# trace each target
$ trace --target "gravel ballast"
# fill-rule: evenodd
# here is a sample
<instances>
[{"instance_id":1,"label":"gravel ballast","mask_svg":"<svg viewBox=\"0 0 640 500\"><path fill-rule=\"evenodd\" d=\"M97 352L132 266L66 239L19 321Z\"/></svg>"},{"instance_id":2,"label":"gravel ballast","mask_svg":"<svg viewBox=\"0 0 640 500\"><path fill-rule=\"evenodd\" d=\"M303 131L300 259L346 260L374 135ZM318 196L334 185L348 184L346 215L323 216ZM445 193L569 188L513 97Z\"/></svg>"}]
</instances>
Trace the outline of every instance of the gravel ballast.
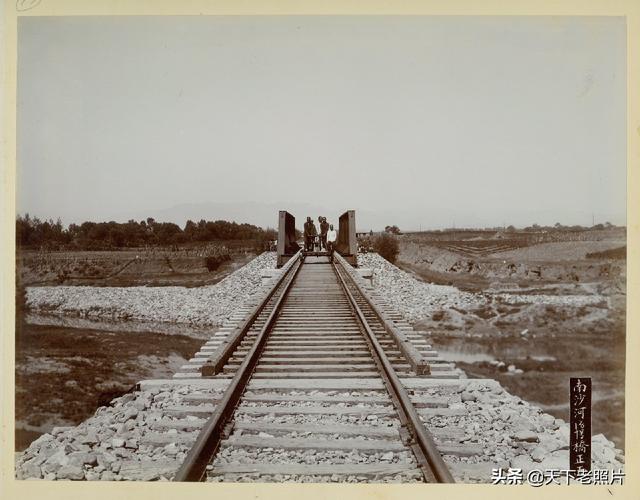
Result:
<instances>
[{"instance_id":1,"label":"gravel ballast","mask_svg":"<svg viewBox=\"0 0 640 500\"><path fill-rule=\"evenodd\" d=\"M569 468L569 424L544 412L537 407L507 392L498 382L491 380L471 380L454 391L460 395L460 402L452 404L450 408L462 408L466 410L461 416L439 416L423 419L429 429L459 429L465 431L460 443L480 445L484 451L481 455L468 457L445 455L444 460L454 473L454 477L461 482L490 482L492 468L531 470L564 469ZM622 452L601 433L592 438L592 469L620 469L624 468ZM422 391L414 391L414 395L429 396L447 395L449 391L435 388ZM475 468L456 466L466 464L477 464L476 474L469 473Z\"/></svg>"},{"instance_id":2,"label":"gravel ballast","mask_svg":"<svg viewBox=\"0 0 640 500\"><path fill-rule=\"evenodd\" d=\"M190 440L194 438L203 420L195 417L171 416L171 408L184 404L185 397L199 392L212 398L220 398L221 390L208 391L187 384L158 387L134 392L112 401L111 406L99 408L93 417L76 427L58 428L34 441L16 460L17 479L81 480L170 480L188 451ZM527 471L533 469L568 468L569 424L508 393L495 381L471 380L458 386L438 387L412 391L415 396L449 396L459 401L449 406L467 410L461 415L424 418L430 429L459 429L463 432L457 441L461 444L482 446L483 454L467 457L443 456L460 482L491 482L491 468L519 468ZM356 452L312 452L269 450L271 463L309 464L338 461L345 464L385 461L392 463L413 463L413 457L404 452L384 453ZM593 437L593 469L621 469L624 458L615 445L600 434ZM399 425L394 418L378 419L374 422L354 417L344 419L333 415L298 415L295 423L310 425L359 423L365 427L375 425L390 428ZM217 463L251 463L267 451L228 448L216 458ZM293 423L286 415L281 417L244 415L237 418L238 422ZM272 479L299 482L332 480L328 478L292 477ZM249 475L235 479L249 482L258 479ZM370 478L353 478L352 482L370 482Z\"/></svg>"},{"instance_id":3,"label":"gravel ballast","mask_svg":"<svg viewBox=\"0 0 640 500\"><path fill-rule=\"evenodd\" d=\"M257 291L261 284L261 271L275 268L276 260L276 252L265 252L215 285L193 288L172 286L168 287L105 287L83 286L31 287L26 288L27 296L27 306L37 313L77 316L96 319L132 320L190 324L201 326L218 326L245 301Z\"/></svg>"},{"instance_id":4,"label":"gravel ballast","mask_svg":"<svg viewBox=\"0 0 640 500\"><path fill-rule=\"evenodd\" d=\"M433 312L446 307L473 308L486 304L486 299L481 295L461 291L455 287L425 283L417 280L408 273L390 263L376 253L358 254L358 263L359 267L371 269L373 273L373 286L391 306L404 315L408 321L415 321L430 316Z\"/></svg>"},{"instance_id":5,"label":"gravel ballast","mask_svg":"<svg viewBox=\"0 0 640 500\"><path fill-rule=\"evenodd\" d=\"M496 293L490 294L464 292L455 287L426 283L418 280L408 273L400 269L375 253L358 254L359 267L372 269L373 275L373 285L375 289L382 297L386 301L406 318L411 323L430 316L437 311L454 308L468 310L481 307L487 304L489 299L499 300L504 303L516 305L527 304L536 304L573 307L594 306L607 306L608 301L600 295L582 294L568 295Z\"/></svg>"},{"instance_id":6,"label":"gravel ballast","mask_svg":"<svg viewBox=\"0 0 640 500\"><path fill-rule=\"evenodd\" d=\"M166 480L172 477L189 450L189 444L176 438L180 435L187 437L184 430L171 429L171 423L181 424L186 420L196 422L200 419L192 417L181 418L171 416L167 409L184 404L184 396L201 393L215 398L221 395L221 391L204 391L186 384L182 386L167 386L133 392L113 400L109 406L99 408L92 417L76 427L58 427L34 441L16 460L16 478L21 479L71 480ZM162 434L167 438L166 443L153 439ZM195 426L190 432L197 431Z\"/></svg>"}]
</instances>

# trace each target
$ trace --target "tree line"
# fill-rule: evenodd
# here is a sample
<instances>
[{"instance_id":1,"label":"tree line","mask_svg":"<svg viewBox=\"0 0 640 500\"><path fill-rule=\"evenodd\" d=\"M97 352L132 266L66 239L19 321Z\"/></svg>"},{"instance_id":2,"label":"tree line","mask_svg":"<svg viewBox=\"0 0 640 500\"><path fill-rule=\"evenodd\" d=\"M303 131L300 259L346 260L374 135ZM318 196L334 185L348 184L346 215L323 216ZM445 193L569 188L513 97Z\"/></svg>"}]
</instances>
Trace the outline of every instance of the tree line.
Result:
<instances>
[{"instance_id":1,"label":"tree line","mask_svg":"<svg viewBox=\"0 0 640 500\"><path fill-rule=\"evenodd\" d=\"M524 227L524 231L536 232L537 231L580 231L599 230L616 228L618 227L608 222L596 224L592 226L570 225L564 225L558 222L551 226L542 226L536 223L535 223L530 226ZM514 232L518 230L517 228L511 225L506 228L506 232Z\"/></svg>"},{"instance_id":2,"label":"tree line","mask_svg":"<svg viewBox=\"0 0 640 500\"><path fill-rule=\"evenodd\" d=\"M246 223L239 224L222 220L211 221L203 220L196 222L188 220L183 228L172 222L157 222L151 217L141 221L130 220L125 223L111 222L85 222L81 224L72 223L66 229L60 220L40 220L27 214L16 218L16 242L18 246L34 248L88 250L97 250L153 246L179 245L202 242L239 240L260 245L278 237L274 229L265 229Z\"/></svg>"}]
</instances>

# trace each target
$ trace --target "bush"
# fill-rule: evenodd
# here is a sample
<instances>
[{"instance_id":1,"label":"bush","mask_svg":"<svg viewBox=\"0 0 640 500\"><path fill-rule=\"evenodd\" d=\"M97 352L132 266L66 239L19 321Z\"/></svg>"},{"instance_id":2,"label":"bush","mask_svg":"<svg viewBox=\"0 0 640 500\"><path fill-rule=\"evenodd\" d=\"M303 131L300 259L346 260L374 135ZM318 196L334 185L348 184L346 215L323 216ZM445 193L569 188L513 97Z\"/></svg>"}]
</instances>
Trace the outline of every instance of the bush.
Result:
<instances>
[{"instance_id":1,"label":"bush","mask_svg":"<svg viewBox=\"0 0 640 500\"><path fill-rule=\"evenodd\" d=\"M220 256L207 256L205 259L205 264L209 272L211 272L217 270L220 265L225 259Z\"/></svg>"},{"instance_id":2,"label":"bush","mask_svg":"<svg viewBox=\"0 0 640 500\"><path fill-rule=\"evenodd\" d=\"M382 233L374 239L373 244L374 249L377 253L390 262L394 263L400 250L399 248L399 244L396 237L388 233Z\"/></svg>"},{"instance_id":3,"label":"bush","mask_svg":"<svg viewBox=\"0 0 640 500\"><path fill-rule=\"evenodd\" d=\"M205 265L210 273L211 272L217 270L220 265L224 262L231 260L231 256L229 250L225 247L214 247L209 249L209 254L205 258Z\"/></svg>"}]
</instances>

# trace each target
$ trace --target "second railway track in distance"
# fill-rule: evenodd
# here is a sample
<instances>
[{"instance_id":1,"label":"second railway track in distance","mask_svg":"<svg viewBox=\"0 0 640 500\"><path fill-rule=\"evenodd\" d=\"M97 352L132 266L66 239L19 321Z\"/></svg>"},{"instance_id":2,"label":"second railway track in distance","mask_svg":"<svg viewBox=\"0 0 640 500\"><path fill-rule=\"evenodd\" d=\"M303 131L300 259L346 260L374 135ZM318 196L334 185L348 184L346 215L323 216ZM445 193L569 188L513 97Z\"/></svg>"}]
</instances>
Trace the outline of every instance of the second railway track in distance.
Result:
<instances>
[{"instance_id":1,"label":"second railway track in distance","mask_svg":"<svg viewBox=\"0 0 640 500\"><path fill-rule=\"evenodd\" d=\"M177 481L232 481L251 475L261 481L305 480L313 481L328 477L332 481L364 482L382 480L405 482L454 482L400 377L429 374L428 346L417 347L395 328L351 275L348 264L337 254L334 263L325 257L307 257L297 254L285 267L270 293L224 346L214 361L203 368L203 375L232 378L223 394L211 402L202 396L199 403L213 411L173 479Z\"/></svg>"}]
</instances>

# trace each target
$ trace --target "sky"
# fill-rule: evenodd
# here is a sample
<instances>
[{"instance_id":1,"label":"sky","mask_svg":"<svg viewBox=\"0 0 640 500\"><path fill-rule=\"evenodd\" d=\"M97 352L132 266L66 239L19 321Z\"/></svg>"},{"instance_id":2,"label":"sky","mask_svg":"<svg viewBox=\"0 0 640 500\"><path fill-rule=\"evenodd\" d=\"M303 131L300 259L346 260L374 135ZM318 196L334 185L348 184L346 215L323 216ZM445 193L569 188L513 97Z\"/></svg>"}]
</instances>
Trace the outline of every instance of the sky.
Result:
<instances>
[{"instance_id":1,"label":"sky","mask_svg":"<svg viewBox=\"0 0 640 500\"><path fill-rule=\"evenodd\" d=\"M20 17L18 29L18 139L17 212L65 222L141 219L151 216L182 224L187 219L240 217L260 225L276 225L277 209L290 209L298 219L322 211L334 215L353 208L367 230L395 224L404 229L544 224L626 223L626 30L623 17L249 17L183 16L179 17Z\"/></svg>"}]
</instances>

